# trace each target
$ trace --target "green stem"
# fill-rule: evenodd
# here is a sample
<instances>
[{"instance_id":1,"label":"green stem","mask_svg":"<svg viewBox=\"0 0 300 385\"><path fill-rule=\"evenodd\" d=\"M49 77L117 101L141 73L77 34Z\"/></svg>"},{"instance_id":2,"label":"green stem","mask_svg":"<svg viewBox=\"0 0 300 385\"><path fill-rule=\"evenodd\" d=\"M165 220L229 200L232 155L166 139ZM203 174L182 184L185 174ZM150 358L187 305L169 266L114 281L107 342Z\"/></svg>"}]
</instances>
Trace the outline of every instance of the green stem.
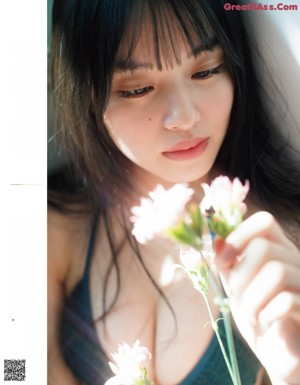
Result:
<instances>
[{"instance_id":1,"label":"green stem","mask_svg":"<svg viewBox=\"0 0 300 385\"><path fill-rule=\"evenodd\" d=\"M212 324L213 328L215 333L222 352L225 362L232 380L234 385L237 385L236 379L235 378L234 373L232 369L231 364L226 351L222 340L219 332L217 323L214 318L207 296L204 296L204 297L207 307Z\"/></svg>"},{"instance_id":2,"label":"green stem","mask_svg":"<svg viewBox=\"0 0 300 385\"><path fill-rule=\"evenodd\" d=\"M212 285L215 292L218 298L221 302L219 303L223 303L224 301L224 296L213 274L209 265L208 266L208 270L209 280Z\"/></svg>"},{"instance_id":3,"label":"green stem","mask_svg":"<svg viewBox=\"0 0 300 385\"><path fill-rule=\"evenodd\" d=\"M210 281L217 295L221 310L224 322L225 332L231 365L232 370L234 378L234 385L241 385L241 383L238 365L235 348L232 329L230 314L230 308L228 304L224 310L224 304L226 300L216 281L216 280L210 269L208 273Z\"/></svg>"},{"instance_id":4,"label":"green stem","mask_svg":"<svg viewBox=\"0 0 300 385\"><path fill-rule=\"evenodd\" d=\"M241 385L241 383L238 365L237 359L234 342L232 328L230 314L231 313L227 310L228 311L222 311L223 318L224 320L225 330L230 359L233 371L236 379L237 385Z\"/></svg>"}]
</instances>

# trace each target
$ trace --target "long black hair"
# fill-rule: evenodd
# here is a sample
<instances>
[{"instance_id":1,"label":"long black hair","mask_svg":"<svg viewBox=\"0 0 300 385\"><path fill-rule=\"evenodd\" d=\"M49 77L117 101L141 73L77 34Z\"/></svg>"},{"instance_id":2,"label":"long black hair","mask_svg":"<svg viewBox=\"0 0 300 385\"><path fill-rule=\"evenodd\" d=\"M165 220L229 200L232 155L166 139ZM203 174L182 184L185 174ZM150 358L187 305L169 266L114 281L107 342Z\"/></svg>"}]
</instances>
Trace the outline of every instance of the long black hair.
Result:
<instances>
[{"instance_id":1,"label":"long black hair","mask_svg":"<svg viewBox=\"0 0 300 385\"><path fill-rule=\"evenodd\" d=\"M53 5L51 63L51 76L54 122L57 132L55 136L67 155L67 162L49 177L49 204L59 209L69 211L71 202L81 203L80 210L84 207L101 213L110 245L112 257L104 285L103 306L103 319L115 303L121 286L118 262L118 248L111 236L110 207L119 202L119 197L131 191L130 176L132 164L115 146L104 124L103 116L109 99L111 84L117 56L121 49L128 66L131 62L131 58L146 21L151 21L151 39L156 57L157 68L162 68L162 64L172 65L180 62L176 38L178 32L183 34L191 52L196 55L199 42L208 50L217 42L223 48L227 66L234 82L235 92L231 116L227 132L214 166L226 175L250 181L252 195L258 206L266 209L284 220L291 220L295 225L300 225L300 167L299 156L273 121L267 107L269 96L262 88L256 74L249 42L240 12L227 12L222 0L56 0ZM113 268L117 275L117 291L111 304L106 303L107 283ZM157 290L164 295L149 273L138 248L126 227L125 236Z\"/></svg>"},{"instance_id":2,"label":"long black hair","mask_svg":"<svg viewBox=\"0 0 300 385\"><path fill-rule=\"evenodd\" d=\"M71 197L92 206L111 204L116 197L130 187L130 171L132 164L114 145L104 124L103 116L108 100L117 53L126 46L126 60L130 64L132 54L145 24L145 18L150 16L152 39L158 69L162 67L162 61L172 64L172 60L179 62L175 31L180 31L185 37L191 51L195 52L199 39L206 48L216 39L224 51L228 67L235 85L235 94L230 122L225 139L217 157L215 166L225 174L249 180L252 193L261 206L273 212L295 214L295 207L300 207L300 173L299 160L292 152L292 148L271 119L265 104L268 95L264 94L256 75L248 39L240 13L224 10L222 0L77 0L56 0L53 7L52 68L53 107L56 118L55 124L59 134L56 138L63 142L69 161L64 173L69 182L58 185L66 191L62 194L55 190L49 192L50 202L57 205L63 203L66 196L69 203ZM73 188L64 188L73 184Z\"/></svg>"}]
</instances>

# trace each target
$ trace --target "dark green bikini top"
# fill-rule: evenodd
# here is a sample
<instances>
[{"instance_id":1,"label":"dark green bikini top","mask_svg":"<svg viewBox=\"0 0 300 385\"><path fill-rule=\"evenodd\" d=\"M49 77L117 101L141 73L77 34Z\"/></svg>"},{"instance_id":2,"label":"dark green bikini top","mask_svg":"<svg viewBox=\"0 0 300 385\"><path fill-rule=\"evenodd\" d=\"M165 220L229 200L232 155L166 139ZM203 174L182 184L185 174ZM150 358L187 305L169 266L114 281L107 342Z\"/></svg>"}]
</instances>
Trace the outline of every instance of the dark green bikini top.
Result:
<instances>
[{"instance_id":1,"label":"dark green bikini top","mask_svg":"<svg viewBox=\"0 0 300 385\"><path fill-rule=\"evenodd\" d=\"M63 355L67 363L76 377L87 385L102 385L113 375L107 362L112 358L107 357L101 346L101 342L96 332L95 325L92 315L89 291L89 274L98 222L98 217L96 217L91 232L85 268L83 276L71 294L67 299L64 307L60 331L60 342ZM213 335L212 339L204 354L196 365L179 385L232 385L229 374L215 335ZM240 372L242 385L253 385L255 384L258 371L262 366L240 335L236 333L235 337L235 344ZM222 337L225 341L223 324L220 320L219 325Z\"/></svg>"}]
</instances>

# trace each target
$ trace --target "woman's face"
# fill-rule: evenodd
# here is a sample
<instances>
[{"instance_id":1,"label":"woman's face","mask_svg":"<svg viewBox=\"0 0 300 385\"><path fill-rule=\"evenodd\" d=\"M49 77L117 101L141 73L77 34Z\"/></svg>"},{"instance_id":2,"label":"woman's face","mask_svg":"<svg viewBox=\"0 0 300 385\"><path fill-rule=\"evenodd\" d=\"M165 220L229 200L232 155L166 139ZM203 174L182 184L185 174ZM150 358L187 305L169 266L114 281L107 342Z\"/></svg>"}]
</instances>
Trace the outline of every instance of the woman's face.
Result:
<instances>
[{"instance_id":1,"label":"woman's face","mask_svg":"<svg viewBox=\"0 0 300 385\"><path fill-rule=\"evenodd\" d=\"M114 142L121 152L136 165L135 170L136 176L152 179L154 184L160 180L173 183L186 182L191 182L205 177L211 170L225 135L230 117L234 94L233 82L226 67L223 51L217 44L212 51L202 51L196 58L187 50L186 45L182 43L180 52L181 64L163 65L162 71L156 68L155 54L151 52L150 44L140 42L135 49L133 57L134 70L127 68L122 65L114 73L110 98L104 116L107 127Z\"/></svg>"}]
</instances>

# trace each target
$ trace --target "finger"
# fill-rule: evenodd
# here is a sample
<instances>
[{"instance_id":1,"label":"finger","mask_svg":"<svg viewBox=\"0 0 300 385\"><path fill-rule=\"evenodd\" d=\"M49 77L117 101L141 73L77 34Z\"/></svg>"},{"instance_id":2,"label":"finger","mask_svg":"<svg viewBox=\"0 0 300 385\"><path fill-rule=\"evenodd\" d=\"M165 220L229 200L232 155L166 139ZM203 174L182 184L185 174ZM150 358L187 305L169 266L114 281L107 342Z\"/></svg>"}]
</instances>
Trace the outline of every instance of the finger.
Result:
<instances>
[{"instance_id":1,"label":"finger","mask_svg":"<svg viewBox=\"0 0 300 385\"><path fill-rule=\"evenodd\" d=\"M279 319L286 318L290 318L292 319L300 325L300 293L296 293L287 291L283 291L277 295L259 312L258 317L258 321L262 330L268 329L273 322ZM299 342L300 340L300 334L299 336Z\"/></svg>"},{"instance_id":2,"label":"finger","mask_svg":"<svg viewBox=\"0 0 300 385\"><path fill-rule=\"evenodd\" d=\"M225 266L233 263L237 255L241 254L246 245L255 237L262 237L269 240L286 246L287 248L296 252L296 246L290 241L286 237L282 229L272 215L266 212L258 212L247 219L236 228L226 239L218 258L222 259Z\"/></svg>"},{"instance_id":3,"label":"finger","mask_svg":"<svg viewBox=\"0 0 300 385\"><path fill-rule=\"evenodd\" d=\"M234 296L235 300L239 301L244 311L248 314L249 318L257 319L259 313L275 296L284 291L291 291L300 294L300 276L299 269L294 266L285 264L277 261L269 261L264 265L244 291L243 293L235 292ZM234 291L229 280L229 287L233 293Z\"/></svg>"},{"instance_id":4,"label":"finger","mask_svg":"<svg viewBox=\"0 0 300 385\"><path fill-rule=\"evenodd\" d=\"M291 246L292 243L287 238L284 232L272 214L264 211L260 211L252 215L239 225L237 229L230 234L229 235L226 240L226 243L233 244L237 246L241 247L248 242L249 238L253 238L257 235L259 235L275 242L279 242L287 246Z\"/></svg>"},{"instance_id":5,"label":"finger","mask_svg":"<svg viewBox=\"0 0 300 385\"><path fill-rule=\"evenodd\" d=\"M242 292L249 284L263 266L265 264L269 261L274 260L281 261L285 264L290 264L299 268L299 276L300 274L300 258L293 254L294 253L287 252L286 248L279 244L267 240L263 238L256 238L251 241L244 250L242 259L238 261L227 275L230 276L230 284L235 292Z\"/></svg>"},{"instance_id":6,"label":"finger","mask_svg":"<svg viewBox=\"0 0 300 385\"><path fill-rule=\"evenodd\" d=\"M257 336L254 347L255 351L273 379L272 384L300 384L300 362L299 358L300 354L300 347L299 343L300 329L299 324L290 318L284 318L272 323L269 328L264 331L261 335Z\"/></svg>"}]
</instances>

